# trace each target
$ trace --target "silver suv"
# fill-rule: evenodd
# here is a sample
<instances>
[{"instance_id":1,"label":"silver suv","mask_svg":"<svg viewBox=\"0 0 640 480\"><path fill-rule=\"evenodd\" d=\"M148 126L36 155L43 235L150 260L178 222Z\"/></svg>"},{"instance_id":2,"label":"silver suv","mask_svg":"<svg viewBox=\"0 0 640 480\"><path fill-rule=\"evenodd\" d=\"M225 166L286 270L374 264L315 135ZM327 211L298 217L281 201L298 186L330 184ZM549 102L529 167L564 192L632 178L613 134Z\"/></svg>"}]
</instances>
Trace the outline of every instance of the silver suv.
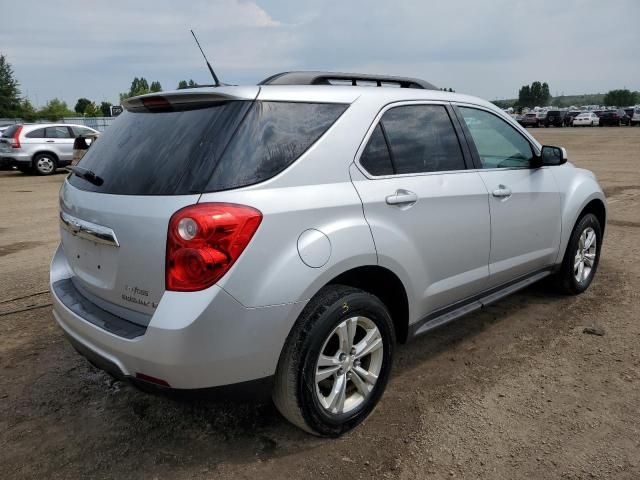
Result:
<instances>
[{"instance_id":1,"label":"silver suv","mask_svg":"<svg viewBox=\"0 0 640 480\"><path fill-rule=\"evenodd\" d=\"M277 74L256 86L228 86L152 94L126 100L125 111L91 148L63 185L60 194L61 244L52 260L50 280L55 318L73 345L100 368L140 385L184 389L224 386L268 386L277 407L291 422L316 435L336 436L358 425L374 408L388 383L396 342L405 342L549 276L560 292L577 295L587 289L597 269L606 217L606 200L593 174L569 164L563 147L542 146L502 110L478 98L439 91L422 80L311 72Z\"/></svg>"},{"instance_id":2,"label":"silver suv","mask_svg":"<svg viewBox=\"0 0 640 480\"><path fill-rule=\"evenodd\" d=\"M98 131L82 125L66 124L17 124L5 129L0 138L0 158L4 164L15 165L23 172L34 172L41 175L50 175L58 168L68 165L72 162L74 139L80 135L97 135Z\"/></svg>"}]
</instances>

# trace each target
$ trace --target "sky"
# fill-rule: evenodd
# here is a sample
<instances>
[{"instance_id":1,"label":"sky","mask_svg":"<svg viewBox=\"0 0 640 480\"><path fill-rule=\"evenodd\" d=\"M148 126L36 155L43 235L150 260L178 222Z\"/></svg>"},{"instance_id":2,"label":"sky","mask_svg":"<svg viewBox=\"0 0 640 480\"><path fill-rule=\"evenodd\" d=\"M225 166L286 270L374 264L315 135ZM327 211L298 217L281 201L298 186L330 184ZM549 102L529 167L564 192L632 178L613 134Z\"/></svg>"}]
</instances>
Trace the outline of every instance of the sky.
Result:
<instances>
[{"instance_id":1,"label":"sky","mask_svg":"<svg viewBox=\"0 0 640 480\"><path fill-rule=\"evenodd\" d=\"M422 78L436 85L488 99L516 98L519 87L537 80L549 82L552 95L598 93L617 88L640 89L640 0L448 0L444 1L392 0L223 0L155 1L0 0L0 51L12 65L23 94L39 107L55 96L66 101L72 109L79 97L118 103L118 93L128 91L134 76L160 81L164 90L174 89L181 79L193 79L200 84L212 81L188 29L193 28L222 82L234 84L253 84L277 72L293 70L323 70L398 75Z\"/></svg>"}]
</instances>

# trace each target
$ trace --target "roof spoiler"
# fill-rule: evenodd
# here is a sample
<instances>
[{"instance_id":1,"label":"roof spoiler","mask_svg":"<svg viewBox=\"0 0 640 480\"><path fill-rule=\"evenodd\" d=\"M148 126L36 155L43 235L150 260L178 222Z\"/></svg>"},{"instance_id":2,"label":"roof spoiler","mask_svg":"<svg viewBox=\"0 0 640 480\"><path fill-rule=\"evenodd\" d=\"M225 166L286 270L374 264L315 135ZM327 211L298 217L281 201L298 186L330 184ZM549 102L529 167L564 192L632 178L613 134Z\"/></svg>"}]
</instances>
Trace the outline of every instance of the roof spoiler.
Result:
<instances>
[{"instance_id":1,"label":"roof spoiler","mask_svg":"<svg viewBox=\"0 0 640 480\"><path fill-rule=\"evenodd\" d=\"M263 80L257 85L332 85L331 81L346 82L351 82L351 86L357 86L366 83L368 87L372 82L378 87L391 84L403 88L412 88L434 90L439 90L436 86L426 81L420 79L405 77L366 74L313 71L294 71L290 72L284 72L273 75Z\"/></svg>"},{"instance_id":2,"label":"roof spoiler","mask_svg":"<svg viewBox=\"0 0 640 480\"><path fill-rule=\"evenodd\" d=\"M167 111L194 108L200 107L204 105L236 100L254 100L257 96L259 92L259 87L251 86L245 87L235 87L227 90L223 87L192 89L187 89L176 91L152 93L128 98L122 101L122 106L128 111L137 112L141 112L153 110L158 111Z\"/></svg>"}]
</instances>

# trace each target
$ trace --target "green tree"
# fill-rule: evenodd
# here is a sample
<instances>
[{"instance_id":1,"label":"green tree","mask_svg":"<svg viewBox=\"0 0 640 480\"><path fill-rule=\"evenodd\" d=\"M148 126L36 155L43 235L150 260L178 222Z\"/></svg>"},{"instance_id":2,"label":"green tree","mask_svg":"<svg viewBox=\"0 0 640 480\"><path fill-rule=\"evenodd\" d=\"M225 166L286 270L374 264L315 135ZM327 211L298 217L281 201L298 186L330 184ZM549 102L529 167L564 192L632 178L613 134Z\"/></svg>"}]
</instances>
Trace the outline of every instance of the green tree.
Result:
<instances>
[{"instance_id":1,"label":"green tree","mask_svg":"<svg viewBox=\"0 0 640 480\"><path fill-rule=\"evenodd\" d=\"M150 92L149 85L147 81L144 77L139 78L135 77L132 82L129 91L120 94L120 99L121 101L127 98L131 97L145 94Z\"/></svg>"},{"instance_id":2,"label":"green tree","mask_svg":"<svg viewBox=\"0 0 640 480\"><path fill-rule=\"evenodd\" d=\"M519 92L518 101L518 105L521 107L533 107L532 103L531 88L529 85L525 85L520 88Z\"/></svg>"},{"instance_id":3,"label":"green tree","mask_svg":"<svg viewBox=\"0 0 640 480\"><path fill-rule=\"evenodd\" d=\"M541 98L538 100L540 100L540 104L543 106L549 105L551 98L551 96L549 86L547 82L542 83Z\"/></svg>"},{"instance_id":4,"label":"green tree","mask_svg":"<svg viewBox=\"0 0 640 480\"><path fill-rule=\"evenodd\" d=\"M153 83L152 81L150 88L150 92L160 92L163 90L159 81L154 81Z\"/></svg>"},{"instance_id":5,"label":"green tree","mask_svg":"<svg viewBox=\"0 0 640 480\"><path fill-rule=\"evenodd\" d=\"M21 103L19 84L15 77L11 66L7 61L5 55L0 55L0 117L14 117L18 115L20 110L20 101Z\"/></svg>"},{"instance_id":6,"label":"green tree","mask_svg":"<svg viewBox=\"0 0 640 480\"><path fill-rule=\"evenodd\" d=\"M111 113L110 108L112 105L111 103L106 101L102 101L100 107L100 108L102 115L106 117L111 116Z\"/></svg>"},{"instance_id":7,"label":"green tree","mask_svg":"<svg viewBox=\"0 0 640 480\"><path fill-rule=\"evenodd\" d=\"M43 108L38 111L38 116L52 121L56 121L65 116L70 116L74 115L74 112L71 112L65 102L57 98L54 98L48 102Z\"/></svg>"},{"instance_id":8,"label":"green tree","mask_svg":"<svg viewBox=\"0 0 640 480\"><path fill-rule=\"evenodd\" d=\"M193 88L198 86L196 82L193 82L195 81L191 79L187 82L186 80L181 80L178 85L177 89L182 89Z\"/></svg>"},{"instance_id":9,"label":"green tree","mask_svg":"<svg viewBox=\"0 0 640 480\"><path fill-rule=\"evenodd\" d=\"M88 105L92 103L90 99L84 98L79 98L76 104L74 109L76 113L81 114L85 114L86 109Z\"/></svg>"},{"instance_id":10,"label":"green tree","mask_svg":"<svg viewBox=\"0 0 640 480\"><path fill-rule=\"evenodd\" d=\"M615 90L611 90L604 96L603 103L608 106L612 106L625 107L629 106L634 105L640 100L638 97L637 92L633 92L627 89L619 89Z\"/></svg>"},{"instance_id":11,"label":"green tree","mask_svg":"<svg viewBox=\"0 0 640 480\"><path fill-rule=\"evenodd\" d=\"M32 122L36 120L38 116L36 110L28 99L25 98L20 101L20 112L19 116L24 120L28 122Z\"/></svg>"},{"instance_id":12,"label":"green tree","mask_svg":"<svg viewBox=\"0 0 640 480\"><path fill-rule=\"evenodd\" d=\"M536 81L529 85L525 85L520 88L518 97L517 106L521 108L526 107L531 108L537 106L545 106L549 104L551 100L549 85L545 82L543 83Z\"/></svg>"},{"instance_id":13,"label":"green tree","mask_svg":"<svg viewBox=\"0 0 640 480\"><path fill-rule=\"evenodd\" d=\"M88 117L94 117L101 116L102 113L100 109L94 102L90 102L87 106L85 110L84 115Z\"/></svg>"}]
</instances>

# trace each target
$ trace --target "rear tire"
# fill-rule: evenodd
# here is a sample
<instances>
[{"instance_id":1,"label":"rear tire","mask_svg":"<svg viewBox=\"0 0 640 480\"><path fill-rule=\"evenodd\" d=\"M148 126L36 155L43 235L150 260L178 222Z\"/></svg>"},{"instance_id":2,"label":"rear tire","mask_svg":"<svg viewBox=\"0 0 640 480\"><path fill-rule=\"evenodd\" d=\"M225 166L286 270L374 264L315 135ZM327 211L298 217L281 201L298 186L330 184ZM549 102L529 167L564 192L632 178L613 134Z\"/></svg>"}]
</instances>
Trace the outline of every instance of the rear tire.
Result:
<instances>
[{"instance_id":1,"label":"rear tire","mask_svg":"<svg viewBox=\"0 0 640 480\"><path fill-rule=\"evenodd\" d=\"M57 160L55 156L51 154L47 153L41 153L34 156L33 163L33 169L36 174L45 176L46 175L50 175L54 173L57 167Z\"/></svg>"},{"instance_id":2,"label":"rear tire","mask_svg":"<svg viewBox=\"0 0 640 480\"><path fill-rule=\"evenodd\" d=\"M304 309L289 335L279 360L272 397L275 404L283 416L302 429L317 436L336 437L356 427L373 411L384 391L390 374L395 343L395 333L391 318L385 306L377 297L358 289L340 285L329 285L320 290Z\"/></svg>"},{"instance_id":3,"label":"rear tire","mask_svg":"<svg viewBox=\"0 0 640 480\"><path fill-rule=\"evenodd\" d=\"M578 220L573 230L567 246L560 270L555 274L554 285L559 293L570 295L576 295L582 293L588 288L596 273L599 261L602 243L602 231L600 223L596 216L592 214L586 214Z\"/></svg>"}]
</instances>

